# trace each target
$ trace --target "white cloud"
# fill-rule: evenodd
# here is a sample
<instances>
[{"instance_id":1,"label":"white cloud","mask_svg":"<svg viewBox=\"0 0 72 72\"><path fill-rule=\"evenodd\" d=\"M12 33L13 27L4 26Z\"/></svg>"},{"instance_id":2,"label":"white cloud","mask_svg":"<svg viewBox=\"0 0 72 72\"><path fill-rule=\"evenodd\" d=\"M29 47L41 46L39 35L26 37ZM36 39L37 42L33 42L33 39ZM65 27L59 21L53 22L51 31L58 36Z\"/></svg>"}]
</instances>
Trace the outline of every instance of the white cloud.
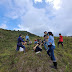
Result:
<instances>
[{"instance_id":1,"label":"white cloud","mask_svg":"<svg viewBox=\"0 0 72 72\"><path fill-rule=\"evenodd\" d=\"M53 9L54 8L57 10L61 8L61 0L45 0L46 3L49 3L53 5Z\"/></svg>"},{"instance_id":2,"label":"white cloud","mask_svg":"<svg viewBox=\"0 0 72 72\"><path fill-rule=\"evenodd\" d=\"M67 35L72 33L71 30L72 24L71 26L72 21L71 20L72 16L70 15L71 13L69 8L71 4L67 6L66 4L68 4L64 1L62 1L62 8L58 9L60 10L55 10L54 11L53 6L48 7L47 5L46 9L47 7L50 12L50 14L45 14L46 10L45 12L45 9L38 9L34 8L31 4L30 7L32 8L28 9L28 11L25 15L21 16L21 23L19 27L21 28L19 29L26 30L35 34L39 35L43 35L43 33L45 30L50 31L51 31L56 35L58 35L58 33L62 33L63 35ZM50 21L49 17L54 16L52 15L56 16L51 20Z\"/></svg>"},{"instance_id":3,"label":"white cloud","mask_svg":"<svg viewBox=\"0 0 72 72\"><path fill-rule=\"evenodd\" d=\"M34 3L41 2L42 4L42 0L33 0L36 2Z\"/></svg>"},{"instance_id":4,"label":"white cloud","mask_svg":"<svg viewBox=\"0 0 72 72\"><path fill-rule=\"evenodd\" d=\"M62 8L60 7L61 3L61 0L54 0L53 4L55 5L53 7L56 9Z\"/></svg>"},{"instance_id":5,"label":"white cloud","mask_svg":"<svg viewBox=\"0 0 72 72\"><path fill-rule=\"evenodd\" d=\"M29 28L26 27L26 29L23 25L19 24L18 27L20 28L14 28L14 30L18 30L23 31L24 30L25 31L29 31Z\"/></svg>"},{"instance_id":6,"label":"white cloud","mask_svg":"<svg viewBox=\"0 0 72 72\"><path fill-rule=\"evenodd\" d=\"M5 6L7 7L8 13L5 14L5 16L10 18L15 19L19 18L24 15L25 15L25 14L32 6L32 1L28 0L23 0L17 1L19 0L13 0L14 1L14 5L12 1L12 0L7 0L9 1L5 2Z\"/></svg>"},{"instance_id":7,"label":"white cloud","mask_svg":"<svg viewBox=\"0 0 72 72\"><path fill-rule=\"evenodd\" d=\"M45 0L45 2L53 2L53 0Z\"/></svg>"},{"instance_id":8,"label":"white cloud","mask_svg":"<svg viewBox=\"0 0 72 72\"><path fill-rule=\"evenodd\" d=\"M49 31L49 27L48 29L49 25L46 21L49 21L46 19L48 19L45 14L45 10L43 9L35 9L33 6L25 15L21 17L21 21L22 19L21 24L18 25L20 31L21 30L26 30L37 35L43 35L43 33L46 29L47 30ZM39 33L39 31L40 31L40 32Z\"/></svg>"},{"instance_id":9,"label":"white cloud","mask_svg":"<svg viewBox=\"0 0 72 72\"><path fill-rule=\"evenodd\" d=\"M2 24L1 23L0 28L7 29L7 25L6 24Z\"/></svg>"},{"instance_id":10,"label":"white cloud","mask_svg":"<svg viewBox=\"0 0 72 72\"><path fill-rule=\"evenodd\" d=\"M58 33L62 33L64 35L72 35L72 27L71 29L72 25L72 5L71 7L72 3L72 0L68 1L69 0L46 0L46 7L41 9L36 9L38 8L33 7L33 3L32 0L23 0L17 1L19 0L14 0L14 3L15 5L12 4L12 2L9 2L10 6L8 6L8 10L10 10L5 16L13 19L20 18L21 22L22 23L18 24L18 27L20 28L14 28L17 30L26 30L37 35L43 35L43 33L45 30L50 31L51 31L56 35L58 35Z\"/></svg>"}]
</instances>

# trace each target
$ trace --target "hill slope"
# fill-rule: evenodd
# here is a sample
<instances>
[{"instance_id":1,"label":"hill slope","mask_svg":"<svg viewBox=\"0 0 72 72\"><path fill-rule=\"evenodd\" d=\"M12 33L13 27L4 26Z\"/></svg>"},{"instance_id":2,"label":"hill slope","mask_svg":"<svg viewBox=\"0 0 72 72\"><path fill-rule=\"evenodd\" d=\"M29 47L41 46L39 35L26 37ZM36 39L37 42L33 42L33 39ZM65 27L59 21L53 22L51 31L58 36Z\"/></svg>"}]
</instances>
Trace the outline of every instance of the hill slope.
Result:
<instances>
[{"instance_id":1,"label":"hill slope","mask_svg":"<svg viewBox=\"0 0 72 72\"><path fill-rule=\"evenodd\" d=\"M33 48L34 44L30 45L31 46L26 46L26 54L25 54L22 52L16 52L15 49L16 51L16 46L18 35L21 34L25 36L27 33L29 34L31 41L32 39L33 43L36 38L41 38L39 37L29 33L25 31L11 31L0 29L0 72L72 72L72 38L68 37L64 37L64 48L63 50L60 45L60 48L57 48L57 45L58 39L59 38L55 37L55 41L56 45L55 54L58 64L58 70L57 70L50 68L50 65L52 65L52 62L44 49L44 46L43 49L42 53L38 54L35 54L35 52L33 52Z\"/></svg>"}]
</instances>

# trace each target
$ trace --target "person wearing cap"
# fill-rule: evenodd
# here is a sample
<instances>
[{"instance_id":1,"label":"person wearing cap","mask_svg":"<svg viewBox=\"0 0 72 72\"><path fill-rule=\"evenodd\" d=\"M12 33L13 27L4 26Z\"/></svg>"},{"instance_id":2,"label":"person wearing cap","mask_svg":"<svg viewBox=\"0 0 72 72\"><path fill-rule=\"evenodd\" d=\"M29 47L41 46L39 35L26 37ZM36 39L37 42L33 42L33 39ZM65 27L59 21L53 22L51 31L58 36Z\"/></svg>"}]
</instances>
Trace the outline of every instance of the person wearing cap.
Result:
<instances>
[{"instance_id":1,"label":"person wearing cap","mask_svg":"<svg viewBox=\"0 0 72 72\"><path fill-rule=\"evenodd\" d=\"M59 44L61 44L63 48L63 37L60 32L59 37L58 47L59 49Z\"/></svg>"},{"instance_id":2,"label":"person wearing cap","mask_svg":"<svg viewBox=\"0 0 72 72\"><path fill-rule=\"evenodd\" d=\"M19 51L19 49L21 46L24 50L25 53L25 46L23 46L27 43L25 41L24 43L21 33L18 38L17 46L16 51Z\"/></svg>"},{"instance_id":3,"label":"person wearing cap","mask_svg":"<svg viewBox=\"0 0 72 72\"><path fill-rule=\"evenodd\" d=\"M49 38L47 31L44 32L45 36L44 34L44 39L45 43L44 41L44 47L46 50L47 52L48 50L48 36Z\"/></svg>"},{"instance_id":4,"label":"person wearing cap","mask_svg":"<svg viewBox=\"0 0 72 72\"><path fill-rule=\"evenodd\" d=\"M48 41L48 45L49 49L48 49L47 53L50 57L53 62L54 65L53 68L57 69L57 64L56 59L54 55L54 51L55 47L54 38L52 32L48 32L49 36Z\"/></svg>"}]
</instances>

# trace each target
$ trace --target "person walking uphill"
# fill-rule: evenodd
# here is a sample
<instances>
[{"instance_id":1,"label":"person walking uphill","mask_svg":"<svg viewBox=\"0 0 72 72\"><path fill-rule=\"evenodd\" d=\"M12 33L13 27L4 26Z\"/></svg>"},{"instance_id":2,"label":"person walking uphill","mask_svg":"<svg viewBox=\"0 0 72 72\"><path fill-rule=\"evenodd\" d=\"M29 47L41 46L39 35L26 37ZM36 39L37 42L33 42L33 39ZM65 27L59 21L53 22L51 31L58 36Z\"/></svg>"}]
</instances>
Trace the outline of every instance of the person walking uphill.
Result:
<instances>
[{"instance_id":1,"label":"person walking uphill","mask_svg":"<svg viewBox=\"0 0 72 72\"><path fill-rule=\"evenodd\" d=\"M16 51L19 51L19 49L21 46L24 50L24 54L25 52L25 47L26 46L22 45L27 43L23 41L21 33L18 38L17 46Z\"/></svg>"},{"instance_id":2,"label":"person walking uphill","mask_svg":"<svg viewBox=\"0 0 72 72\"><path fill-rule=\"evenodd\" d=\"M63 37L60 33L59 35L59 39L58 46L59 49L59 44L61 44L63 48Z\"/></svg>"},{"instance_id":3,"label":"person walking uphill","mask_svg":"<svg viewBox=\"0 0 72 72\"><path fill-rule=\"evenodd\" d=\"M57 64L56 59L54 55L54 51L55 47L54 38L52 32L48 32L49 36L48 41L48 45L49 49L48 49L47 53L50 57L53 62L54 65L53 68L57 69Z\"/></svg>"}]
</instances>

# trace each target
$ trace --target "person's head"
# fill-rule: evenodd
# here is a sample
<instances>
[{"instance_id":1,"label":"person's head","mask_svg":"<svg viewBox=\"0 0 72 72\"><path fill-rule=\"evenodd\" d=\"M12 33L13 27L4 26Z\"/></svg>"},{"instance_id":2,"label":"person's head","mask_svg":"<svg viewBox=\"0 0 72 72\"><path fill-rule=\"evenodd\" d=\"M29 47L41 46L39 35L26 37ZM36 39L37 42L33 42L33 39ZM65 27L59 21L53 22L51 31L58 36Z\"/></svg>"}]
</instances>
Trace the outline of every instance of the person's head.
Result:
<instances>
[{"instance_id":1,"label":"person's head","mask_svg":"<svg viewBox=\"0 0 72 72\"><path fill-rule=\"evenodd\" d=\"M47 31L45 31L44 34L47 34Z\"/></svg>"},{"instance_id":2,"label":"person's head","mask_svg":"<svg viewBox=\"0 0 72 72\"><path fill-rule=\"evenodd\" d=\"M20 37L22 37L21 33L19 36Z\"/></svg>"},{"instance_id":3,"label":"person's head","mask_svg":"<svg viewBox=\"0 0 72 72\"><path fill-rule=\"evenodd\" d=\"M59 37L61 34L62 33L59 33Z\"/></svg>"},{"instance_id":4,"label":"person's head","mask_svg":"<svg viewBox=\"0 0 72 72\"><path fill-rule=\"evenodd\" d=\"M28 37L28 34L27 35Z\"/></svg>"},{"instance_id":5,"label":"person's head","mask_svg":"<svg viewBox=\"0 0 72 72\"><path fill-rule=\"evenodd\" d=\"M48 32L49 35L53 36L52 32Z\"/></svg>"},{"instance_id":6,"label":"person's head","mask_svg":"<svg viewBox=\"0 0 72 72\"><path fill-rule=\"evenodd\" d=\"M37 41L36 38L35 41Z\"/></svg>"}]
</instances>

